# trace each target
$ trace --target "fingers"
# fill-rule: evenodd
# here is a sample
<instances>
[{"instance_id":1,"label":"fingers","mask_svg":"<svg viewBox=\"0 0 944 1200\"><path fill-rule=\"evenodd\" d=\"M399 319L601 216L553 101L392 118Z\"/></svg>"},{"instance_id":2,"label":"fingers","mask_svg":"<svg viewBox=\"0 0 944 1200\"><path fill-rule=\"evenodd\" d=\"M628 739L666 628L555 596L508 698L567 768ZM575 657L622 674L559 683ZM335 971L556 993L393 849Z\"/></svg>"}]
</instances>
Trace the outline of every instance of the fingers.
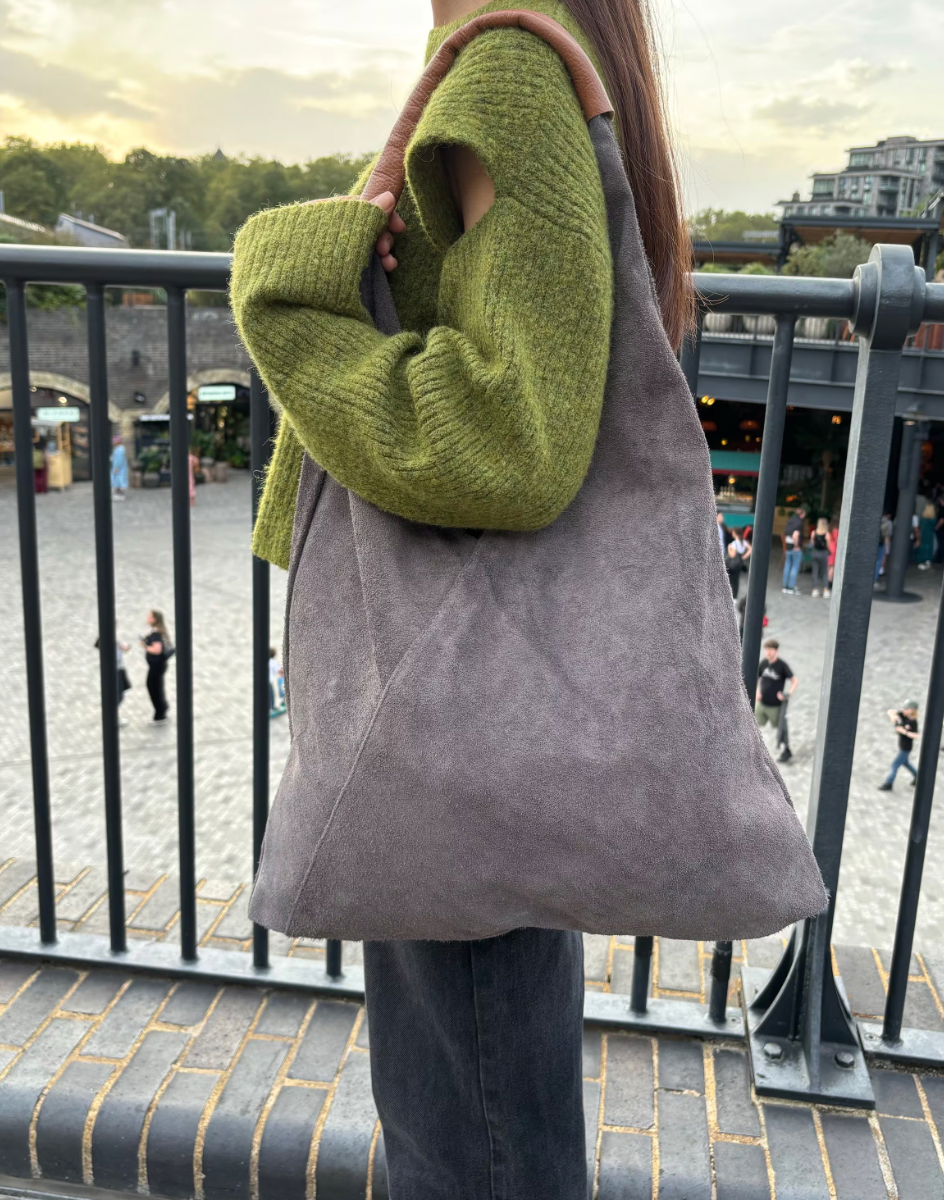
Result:
<instances>
[{"instance_id":1,"label":"fingers","mask_svg":"<svg viewBox=\"0 0 944 1200\"><path fill-rule=\"evenodd\" d=\"M396 204L396 198L392 192L388 190L374 198L370 201L389 215L394 212Z\"/></svg>"},{"instance_id":2,"label":"fingers","mask_svg":"<svg viewBox=\"0 0 944 1200\"><path fill-rule=\"evenodd\" d=\"M389 227L392 232L396 234L402 233L406 231L406 226L404 221L396 211L393 211L390 218Z\"/></svg>"},{"instance_id":3,"label":"fingers","mask_svg":"<svg viewBox=\"0 0 944 1200\"><path fill-rule=\"evenodd\" d=\"M391 252L394 242L393 233L388 229L379 238L376 245L377 253L383 257L387 255Z\"/></svg>"},{"instance_id":4,"label":"fingers","mask_svg":"<svg viewBox=\"0 0 944 1200\"><path fill-rule=\"evenodd\" d=\"M381 257L381 263L385 271L389 273L393 271L397 266L397 259L391 254L387 254Z\"/></svg>"}]
</instances>

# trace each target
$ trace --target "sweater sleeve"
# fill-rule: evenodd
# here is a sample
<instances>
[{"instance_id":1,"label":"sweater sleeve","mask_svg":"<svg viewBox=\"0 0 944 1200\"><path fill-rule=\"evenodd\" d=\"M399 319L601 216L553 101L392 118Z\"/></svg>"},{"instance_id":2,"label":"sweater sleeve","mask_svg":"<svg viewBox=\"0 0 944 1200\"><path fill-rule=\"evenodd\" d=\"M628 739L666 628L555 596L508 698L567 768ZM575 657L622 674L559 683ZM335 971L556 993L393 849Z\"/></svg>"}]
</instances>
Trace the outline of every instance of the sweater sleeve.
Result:
<instances>
[{"instance_id":1,"label":"sweater sleeve","mask_svg":"<svg viewBox=\"0 0 944 1200\"><path fill-rule=\"evenodd\" d=\"M340 483L382 508L414 521L457 527L531 530L552 522L574 498L589 465L597 433L607 366L612 285L602 188L583 116L558 55L531 34L506 29L481 36L464 51L430 102L407 152L408 179L430 240L448 248L440 281L437 323L427 331L385 336L376 331L360 301L359 282L386 219L379 208L353 198L262 211L245 225L236 241L232 281L233 308L240 333L303 447ZM497 200L485 217L466 234L452 223L437 149L447 143L469 145L493 176Z\"/></svg>"}]
</instances>

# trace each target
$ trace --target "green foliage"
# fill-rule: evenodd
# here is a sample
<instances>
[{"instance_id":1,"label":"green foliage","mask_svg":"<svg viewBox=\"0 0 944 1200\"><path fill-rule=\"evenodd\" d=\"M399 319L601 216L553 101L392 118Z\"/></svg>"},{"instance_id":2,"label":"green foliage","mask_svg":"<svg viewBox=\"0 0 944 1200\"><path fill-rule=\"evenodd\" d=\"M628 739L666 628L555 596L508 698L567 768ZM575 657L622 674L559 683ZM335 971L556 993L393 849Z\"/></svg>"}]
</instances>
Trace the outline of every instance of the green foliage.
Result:
<instances>
[{"instance_id":1,"label":"green foliage","mask_svg":"<svg viewBox=\"0 0 944 1200\"><path fill-rule=\"evenodd\" d=\"M139 457L139 464L143 473L150 474L157 474L169 465L169 453L156 446L151 446L141 450Z\"/></svg>"},{"instance_id":2,"label":"green foliage","mask_svg":"<svg viewBox=\"0 0 944 1200\"><path fill-rule=\"evenodd\" d=\"M0 185L8 214L52 227L62 211L122 232L133 246L148 246L150 236L149 211L156 208L171 208L176 212L177 230L194 250L229 250L236 231L253 212L265 207L345 193L372 157L337 155L289 165L259 157L230 158L207 155L190 158L157 155L144 147L131 150L120 163L111 161L99 147L78 143L42 146L28 139L8 137L0 148Z\"/></svg>"},{"instance_id":3,"label":"green foliage","mask_svg":"<svg viewBox=\"0 0 944 1200\"><path fill-rule=\"evenodd\" d=\"M762 213L748 213L740 210L730 211L722 209L705 208L689 219L689 226L693 240L704 240L714 242L735 242L744 241L744 232L772 230L776 228L778 219L772 212Z\"/></svg>"},{"instance_id":4,"label":"green foliage","mask_svg":"<svg viewBox=\"0 0 944 1200\"><path fill-rule=\"evenodd\" d=\"M798 276L813 276L833 278L851 278L857 266L868 261L872 248L871 243L848 233L839 232L814 245L792 246L788 260L783 269L784 274Z\"/></svg>"},{"instance_id":5,"label":"green foliage","mask_svg":"<svg viewBox=\"0 0 944 1200\"><path fill-rule=\"evenodd\" d=\"M199 458L215 458L217 438L214 433L197 429L192 432L190 440L190 451Z\"/></svg>"},{"instance_id":6,"label":"green foliage","mask_svg":"<svg viewBox=\"0 0 944 1200\"><path fill-rule=\"evenodd\" d=\"M709 262L698 266L696 270L701 273L716 274L731 274L735 273L735 268L727 264L721 263Z\"/></svg>"},{"instance_id":7,"label":"green foliage","mask_svg":"<svg viewBox=\"0 0 944 1200\"><path fill-rule=\"evenodd\" d=\"M741 269L739 273L745 275L771 275L776 274L775 270L771 267L761 262L753 262L747 264Z\"/></svg>"}]
</instances>

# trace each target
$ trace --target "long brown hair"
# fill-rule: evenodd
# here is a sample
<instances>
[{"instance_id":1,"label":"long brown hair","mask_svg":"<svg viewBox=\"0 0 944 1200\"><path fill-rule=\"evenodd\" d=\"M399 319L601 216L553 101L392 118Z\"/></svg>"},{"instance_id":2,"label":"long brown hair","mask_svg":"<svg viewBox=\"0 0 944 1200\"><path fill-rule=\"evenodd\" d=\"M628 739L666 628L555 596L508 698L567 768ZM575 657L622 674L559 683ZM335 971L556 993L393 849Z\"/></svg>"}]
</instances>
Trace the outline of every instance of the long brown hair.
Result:
<instances>
[{"instance_id":1,"label":"long brown hair","mask_svg":"<svg viewBox=\"0 0 944 1200\"><path fill-rule=\"evenodd\" d=\"M151 609L151 614L154 620L154 627L165 641L170 641L170 635L165 622L164 616L162 611L157 609Z\"/></svg>"},{"instance_id":2,"label":"long brown hair","mask_svg":"<svg viewBox=\"0 0 944 1200\"><path fill-rule=\"evenodd\" d=\"M677 349L693 323L694 299L688 275L691 265L691 242L684 218L674 152L665 119L662 94L655 67L656 56L646 0L563 0L595 50L615 111L615 118L627 174L633 193L641 232L659 298L663 322L671 344Z\"/></svg>"}]
</instances>

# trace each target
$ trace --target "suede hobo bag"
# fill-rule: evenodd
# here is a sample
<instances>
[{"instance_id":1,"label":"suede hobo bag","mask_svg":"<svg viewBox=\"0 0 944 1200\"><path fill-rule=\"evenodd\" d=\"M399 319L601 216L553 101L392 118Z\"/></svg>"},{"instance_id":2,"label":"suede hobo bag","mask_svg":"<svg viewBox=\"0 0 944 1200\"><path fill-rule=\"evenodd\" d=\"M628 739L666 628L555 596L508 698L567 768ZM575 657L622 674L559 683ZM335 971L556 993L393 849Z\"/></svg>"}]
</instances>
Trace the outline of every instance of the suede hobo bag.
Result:
<instances>
[{"instance_id":1,"label":"suede hobo bag","mask_svg":"<svg viewBox=\"0 0 944 1200\"><path fill-rule=\"evenodd\" d=\"M561 25L539 14L505 11L478 17L442 45L400 118L365 191L365 199L403 186L403 153L422 108L462 46L483 29L517 24L554 45L567 66L588 120L605 196L614 269L615 300L608 379L594 458L579 494L559 518L538 532L470 532L417 524L383 511L349 491L306 456L299 485L289 576L284 661L292 746L272 811L250 909L253 920L290 935L352 939L478 939L529 926L692 939L729 939L764 936L825 908L826 895L810 845L755 723L741 677L737 624L717 534L708 450L688 387L666 335L604 89L587 55ZM386 278L376 256L361 285L365 306L380 331L392 336L400 327Z\"/></svg>"}]
</instances>

